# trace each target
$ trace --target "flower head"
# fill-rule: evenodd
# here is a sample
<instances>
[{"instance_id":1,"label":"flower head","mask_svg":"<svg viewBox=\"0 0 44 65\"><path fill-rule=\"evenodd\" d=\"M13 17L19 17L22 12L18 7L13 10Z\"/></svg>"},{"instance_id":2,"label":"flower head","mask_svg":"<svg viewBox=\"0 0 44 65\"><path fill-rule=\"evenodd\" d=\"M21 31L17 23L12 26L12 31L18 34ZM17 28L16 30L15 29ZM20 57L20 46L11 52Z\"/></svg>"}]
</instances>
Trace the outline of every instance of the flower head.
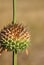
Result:
<instances>
[{"instance_id":1,"label":"flower head","mask_svg":"<svg viewBox=\"0 0 44 65\"><path fill-rule=\"evenodd\" d=\"M25 26L23 26L20 24L21 25L17 24L11 24L7 26L2 29L0 33L0 53L4 50L8 51L6 50L11 51L13 51L18 50L16 51L20 50L23 50L28 47L28 46L30 43L30 36L26 29L23 27Z\"/></svg>"}]
</instances>

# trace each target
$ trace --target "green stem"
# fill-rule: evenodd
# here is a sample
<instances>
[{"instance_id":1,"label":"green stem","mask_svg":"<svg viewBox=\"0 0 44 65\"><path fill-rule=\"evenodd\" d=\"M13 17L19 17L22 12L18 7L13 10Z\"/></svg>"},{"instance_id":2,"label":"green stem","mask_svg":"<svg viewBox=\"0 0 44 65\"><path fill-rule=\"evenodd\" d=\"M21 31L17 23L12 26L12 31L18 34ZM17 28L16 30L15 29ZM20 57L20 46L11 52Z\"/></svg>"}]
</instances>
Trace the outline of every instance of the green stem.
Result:
<instances>
[{"instance_id":1,"label":"green stem","mask_svg":"<svg viewBox=\"0 0 44 65\"><path fill-rule=\"evenodd\" d=\"M13 24L15 24L16 20L16 0L13 0Z\"/></svg>"},{"instance_id":2,"label":"green stem","mask_svg":"<svg viewBox=\"0 0 44 65\"><path fill-rule=\"evenodd\" d=\"M16 54L13 50L13 65L17 65L17 52Z\"/></svg>"},{"instance_id":3,"label":"green stem","mask_svg":"<svg viewBox=\"0 0 44 65\"><path fill-rule=\"evenodd\" d=\"M15 24L16 20L16 0L13 0L13 22L11 23ZM17 51L15 51L17 50L13 51L13 65L17 65Z\"/></svg>"}]
</instances>

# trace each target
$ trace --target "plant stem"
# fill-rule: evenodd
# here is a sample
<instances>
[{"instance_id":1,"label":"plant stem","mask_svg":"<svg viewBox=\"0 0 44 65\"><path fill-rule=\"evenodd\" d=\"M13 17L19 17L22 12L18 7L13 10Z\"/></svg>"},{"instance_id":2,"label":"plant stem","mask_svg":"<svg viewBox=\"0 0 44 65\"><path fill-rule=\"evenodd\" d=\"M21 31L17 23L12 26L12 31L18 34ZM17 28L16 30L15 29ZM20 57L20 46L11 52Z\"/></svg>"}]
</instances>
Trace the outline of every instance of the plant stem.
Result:
<instances>
[{"instance_id":1,"label":"plant stem","mask_svg":"<svg viewBox=\"0 0 44 65\"><path fill-rule=\"evenodd\" d=\"M13 50L13 65L17 65L17 52L16 54Z\"/></svg>"},{"instance_id":2,"label":"plant stem","mask_svg":"<svg viewBox=\"0 0 44 65\"><path fill-rule=\"evenodd\" d=\"M16 20L16 0L13 0L13 24L15 24Z\"/></svg>"},{"instance_id":3,"label":"plant stem","mask_svg":"<svg viewBox=\"0 0 44 65\"><path fill-rule=\"evenodd\" d=\"M16 0L13 0L13 22L11 23L15 24L16 20ZM13 51L13 65L17 65L17 51L15 51L17 50Z\"/></svg>"}]
</instances>

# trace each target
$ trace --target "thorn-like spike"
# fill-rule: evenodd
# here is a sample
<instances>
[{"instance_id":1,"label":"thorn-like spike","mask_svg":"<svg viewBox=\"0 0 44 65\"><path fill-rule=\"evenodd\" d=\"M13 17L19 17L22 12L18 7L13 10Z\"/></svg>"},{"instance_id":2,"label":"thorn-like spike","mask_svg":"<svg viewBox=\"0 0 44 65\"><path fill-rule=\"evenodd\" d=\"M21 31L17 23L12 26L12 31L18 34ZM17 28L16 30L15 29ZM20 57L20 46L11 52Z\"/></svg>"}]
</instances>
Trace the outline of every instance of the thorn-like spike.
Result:
<instances>
[{"instance_id":1,"label":"thorn-like spike","mask_svg":"<svg viewBox=\"0 0 44 65\"><path fill-rule=\"evenodd\" d=\"M29 52L28 54L28 49L26 49L26 54L28 57Z\"/></svg>"},{"instance_id":2,"label":"thorn-like spike","mask_svg":"<svg viewBox=\"0 0 44 65\"><path fill-rule=\"evenodd\" d=\"M4 50L7 52L7 49Z\"/></svg>"},{"instance_id":3,"label":"thorn-like spike","mask_svg":"<svg viewBox=\"0 0 44 65\"><path fill-rule=\"evenodd\" d=\"M1 52L0 55L1 57Z\"/></svg>"}]
</instances>

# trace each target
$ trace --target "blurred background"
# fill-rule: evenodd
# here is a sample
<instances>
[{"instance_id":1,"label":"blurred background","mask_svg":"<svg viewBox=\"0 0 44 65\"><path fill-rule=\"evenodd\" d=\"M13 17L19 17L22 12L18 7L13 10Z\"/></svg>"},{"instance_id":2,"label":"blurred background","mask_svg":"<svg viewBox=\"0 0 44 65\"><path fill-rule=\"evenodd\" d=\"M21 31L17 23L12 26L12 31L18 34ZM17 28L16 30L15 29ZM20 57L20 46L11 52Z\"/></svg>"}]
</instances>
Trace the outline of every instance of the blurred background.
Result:
<instances>
[{"instance_id":1,"label":"blurred background","mask_svg":"<svg viewBox=\"0 0 44 65\"><path fill-rule=\"evenodd\" d=\"M26 25L26 26L29 32L30 30L31 32L31 46L29 49L28 47L29 53L28 57L25 52L25 50L23 53L19 52L18 55L18 65L44 65L44 0L17 0L16 5L16 14L17 22L22 23L25 25ZM13 0L0 0L0 30L5 26L10 23L12 22L13 18ZM3 53L0 57L0 65L12 65L12 52L3 52Z\"/></svg>"}]
</instances>

